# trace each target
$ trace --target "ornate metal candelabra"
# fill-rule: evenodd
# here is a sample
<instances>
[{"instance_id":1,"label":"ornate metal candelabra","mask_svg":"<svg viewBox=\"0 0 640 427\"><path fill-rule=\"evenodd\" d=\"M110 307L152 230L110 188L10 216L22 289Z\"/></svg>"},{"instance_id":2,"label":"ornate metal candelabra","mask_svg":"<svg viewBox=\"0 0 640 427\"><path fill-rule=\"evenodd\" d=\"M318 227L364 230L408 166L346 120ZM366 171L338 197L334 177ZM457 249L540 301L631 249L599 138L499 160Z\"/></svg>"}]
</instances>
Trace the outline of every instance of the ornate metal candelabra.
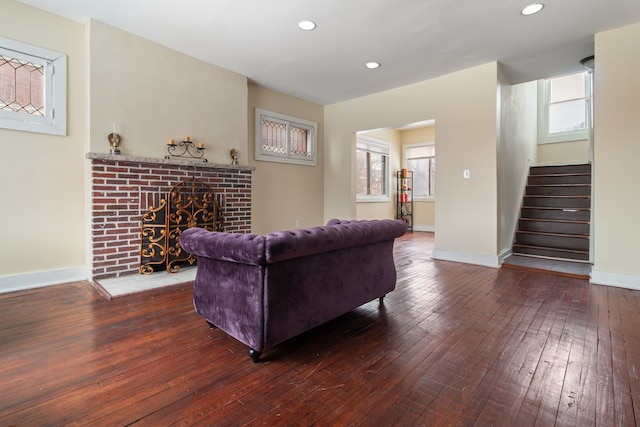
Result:
<instances>
[{"instance_id":1,"label":"ornate metal candelabra","mask_svg":"<svg viewBox=\"0 0 640 427\"><path fill-rule=\"evenodd\" d=\"M165 156L165 159L178 158L198 159L204 162L208 162L207 158L203 158L205 148L201 142L196 146L187 135L183 140L177 143L171 138L167 144L169 154Z\"/></svg>"}]
</instances>

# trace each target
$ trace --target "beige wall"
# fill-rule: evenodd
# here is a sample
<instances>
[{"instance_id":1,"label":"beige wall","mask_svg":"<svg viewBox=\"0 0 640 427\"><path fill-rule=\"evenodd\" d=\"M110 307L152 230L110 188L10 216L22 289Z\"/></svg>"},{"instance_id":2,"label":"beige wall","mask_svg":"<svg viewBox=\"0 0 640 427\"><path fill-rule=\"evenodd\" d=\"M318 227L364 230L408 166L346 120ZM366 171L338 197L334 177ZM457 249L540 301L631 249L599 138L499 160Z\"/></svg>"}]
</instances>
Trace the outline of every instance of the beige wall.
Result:
<instances>
[{"instance_id":1,"label":"beige wall","mask_svg":"<svg viewBox=\"0 0 640 427\"><path fill-rule=\"evenodd\" d=\"M358 202L356 208L356 219L394 219L396 215L395 206L395 177L391 184L393 188L390 202Z\"/></svg>"},{"instance_id":2,"label":"beige wall","mask_svg":"<svg viewBox=\"0 0 640 427\"><path fill-rule=\"evenodd\" d=\"M227 164L231 161L229 153L231 148L239 149L239 163L246 165L248 161L248 142L246 117L247 105L247 77L201 61L97 21L90 21L89 26L89 47L90 151L104 153L110 151L106 136L111 132L113 121L117 122L118 132L124 137L121 146L122 154L136 156L160 158L167 154L166 141L171 138L178 141L188 134L194 142L204 142L209 162Z\"/></svg>"},{"instance_id":3,"label":"beige wall","mask_svg":"<svg viewBox=\"0 0 640 427\"><path fill-rule=\"evenodd\" d=\"M326 125L325 142L325 217L355 217L355 201L353 177L354 154L353 137L357 130L391 127L434 118L438 127L438 165L436 179L436 222L435 255L445 258L464 259L474 262L495 265L497 253L497 238L496 129L497 63L493 62L423 82L327 106L325 112ZM471 170L471 179L463 180L463 169Z\"/></svg>"},{"instance_id":4,"label":"beige wall","mask_svg":"<svg viewBox=\"0 0 640 427\"><path fill-rule=\"evenodd\" d=\"M306 227L324 224L323 211L324 175L323 144L324 110L323 106L279 93L251 83L249 87L248 110L245 111L245 125L249 130L249 165L254 166L252 199L252 231L261 235L274 231L295 228L297 224L301 227ZM300 118L318 123L317 148L317 166L308 166L254 160L255 116L255 108L263 109Z\"/></svg>"},{"instance_id":5,"label":"beige wall","mask_svg":"<svg viewBox=\"0 0 640 427\"><path fill-rule=\"evenodd\" d=\"M594 231L593 237L595 246L592 279L595 283L623 284L640 289L640 179L635 175L640 157L638 126L640 117L640 80L637 73L640 68L640 23L634 25L597 34L595 40L595 50L596 66L594 74Z\"/></svg>"},{"instance_id":6,"label":"beige wall","mask_svg":"<svg viewBox=\"0 0 640 427\"><path fill-rule=\"evenodd\" d=\"M500 81L500 102L499 106L500 126L500 133L497 146L498 172L498 219L499 233L497 237L501 257L508 255L511 251L516 227L530 165L536 164L537 136L537 82L532 82L511 86L501 76Z\"/></svg>"},{"instance_id":7,"label":"beige wall","mask_svg":"<svg viewBox=\"0 0 640 427\"><path fill-rule=\"evenodd\" d=\"M6 276L28 273L41 284L54 282L60 277L79 279L86 275L85 224L86 217L83 186L85 143L85 75L84 26L9 0L0 0L0 8L3 19L0 36L67 54L67 121L67 136L54 136L28 132L0 129L2 152L0 159L0 171L2 208L0 212L0 233L3 242L0 246L0 291L14 285L20 280ZM37 273L47 271L41 278Z\"/></svg>"},{"instance_id":8,"label":"beige wall","mask_svg":"<svg viewBox=\"0 0 640 427\"><path fill-rule=\"evenodd\" d=\"M590 145L588 140L579 140L577 141L572 141L556 143L539 144L537 150L537 165L572 164L581 164L590 162Z\"/></svg>"},{"instance_id":9,"label":"beige wall","mask_svg":"<svg viewBox=\"0 0 640 427\"><path fill-rule=\"evenodd\" d=\"M427 126L418 128L403 130L402 133L402 145L414 144L421 143L426 143L435 142L435 138L436 130L435 126Z\"/></svg>"}]
</instances>

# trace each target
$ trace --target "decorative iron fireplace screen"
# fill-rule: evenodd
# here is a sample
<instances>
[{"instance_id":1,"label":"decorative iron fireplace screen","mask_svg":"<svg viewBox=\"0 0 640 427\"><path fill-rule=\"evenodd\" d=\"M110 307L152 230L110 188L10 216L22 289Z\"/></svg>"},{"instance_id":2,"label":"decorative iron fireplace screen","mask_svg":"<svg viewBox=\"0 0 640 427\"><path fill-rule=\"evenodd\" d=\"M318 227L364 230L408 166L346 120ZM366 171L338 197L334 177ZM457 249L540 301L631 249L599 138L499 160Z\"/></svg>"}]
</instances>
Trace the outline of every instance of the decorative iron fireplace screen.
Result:
<instances>
[{"instance_id":1,"label":"decorative iron fireplace screen","mask_svg":"<svg viewBox=\"0 0 640 427\"><path fill-rule=\"evenodd\" d=\"M183 230L196 226L213 231L223 231L223 217L220 208L221 201L220 196L216 196L212 189L195 178L191 178L172 187L165 197L159 196L155 201L153 195L149 196L149 207L147 212L143 214L141 225L141 260L140 273L149 274L159 270L166 270L171 273L178 272L183 264L194 265L196 257L180 248L179 238Z\"/></svg>"}]
</instances>

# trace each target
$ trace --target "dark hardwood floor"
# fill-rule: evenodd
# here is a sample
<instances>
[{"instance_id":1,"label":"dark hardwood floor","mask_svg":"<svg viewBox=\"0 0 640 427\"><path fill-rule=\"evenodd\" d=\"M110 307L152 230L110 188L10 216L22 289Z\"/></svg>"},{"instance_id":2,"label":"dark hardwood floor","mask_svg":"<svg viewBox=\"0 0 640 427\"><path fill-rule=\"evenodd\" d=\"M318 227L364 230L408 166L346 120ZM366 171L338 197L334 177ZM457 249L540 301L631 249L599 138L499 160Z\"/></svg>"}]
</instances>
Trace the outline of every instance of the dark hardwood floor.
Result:
<instances>
[{"instance_id":1,"label":"dark hardwood floor","mask_svg":"<svg viewBox=\"0 0 640 427\"><path fill-rule=\"evenodd\" d=\"M413 232L396 241L397 287L379 308L377 300L264 353L262 364L251 363L246 347L219 330L211 330L193 310L190 284L108 300L84 282L0 295L0 426L73 425L170 425L237 426L247 425L356 426L470 425L525 426L634 426L640 422L640 292L588 284L586 280L513 269L499 269L431 260L432 234Z\"/></svg>"}]
</instances>

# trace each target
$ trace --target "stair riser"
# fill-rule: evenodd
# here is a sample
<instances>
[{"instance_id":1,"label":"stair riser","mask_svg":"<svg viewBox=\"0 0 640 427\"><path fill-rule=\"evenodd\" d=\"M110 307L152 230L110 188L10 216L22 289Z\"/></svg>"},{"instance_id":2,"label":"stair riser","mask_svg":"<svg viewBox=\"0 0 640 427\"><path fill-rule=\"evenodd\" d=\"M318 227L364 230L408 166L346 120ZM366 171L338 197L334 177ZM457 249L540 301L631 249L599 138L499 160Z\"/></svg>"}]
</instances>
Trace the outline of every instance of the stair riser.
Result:
<instances>
[{"instance_id":1,"label":"stair riser","mask_svg":"<svg viewBox=\"0 0 640 427\"><path fill-rule=\"evenodd\" d=\"M552 236L536 234L532 234L517 232L516 235L516 243L518 244L543 247L548 248L563 249L587 251L589 250L589 239L585 238L557 236Z\"/></svg>"},{"instance_id":2,"label":"stair riser","mask_svg":"<svg viewBox=\"0 0 640 427\"><path fill-rule=\"evenodd\" d=\"M519 231L527 231L549 233L567 234L588 236L590 231L590 225L587 223L555 222L520 220L519 223Z\"/></svg>"},{"instance_id":3,"label":"stair riser","mask_svg":"<svg viewBox=\"0 0 640 427\"><path fill-rule=\"evenodd\" d=\"M585 261L589 261L589 257L588 253L571 253L560 251L556 251L552 249L532 248L526 248L514 246L513 253L520 254L532 255L548 257L571 260Z\"/></svg>"},{"instance_id":4,"label":"stair riser","mask_svg":"<svg viewBox=\"0 0 640 427\"><path fill-rule=\"evenodd\" d=\"M573 220L580 221L589 221L590 217L590 210L579 210L575 211L573 210L551 209L522 208L521 213L521 218L551 219L556 220L565 220L569 221Z\"/></svg>"},{"instance_id":5,"label":"stair riser","mask_svg":"<svg viewBox=\"0 0 640 427\"><path fill-rule=\"evenodd\" d=\"M573 165L551 166L546 166L530 167L530 175L551 174L591 174L591 165L587 164L583 164L581 165Z\"/></svg>"},{"instance_id":6,"label":"stair riser","mask_svg":"<svg viewBox=\"0 0 640 427\"><path fill-rule=\"evenodd\" d=\"M546 197L524 196L524 206L531 207L550 207L573 208L590 208L590 198L570 197Z\"/></svg>"},{"instance_id":7,"label":"stair riser","mask_svg":"<svg viewBox=\"0 0 640 427\"><path fill-rule=\"evenodd\" d=\"M526 195L536 195L559 196L591 196L591 185L580 185L558 186L544 186L527 186L526 191Z\"/></svg>"},{"instance_id":8,"label":"stair riser","mask_svg":"<svg viewBox=\"0 0 640 427\"><path fill-rule=\"evenodd\" d=\"M552 176L544 175L538 176L534 175L530 175L527 181L528 185L543 185L566 184L591 184L591 175L550 175Z\"/></svg>"}]
</instances>

